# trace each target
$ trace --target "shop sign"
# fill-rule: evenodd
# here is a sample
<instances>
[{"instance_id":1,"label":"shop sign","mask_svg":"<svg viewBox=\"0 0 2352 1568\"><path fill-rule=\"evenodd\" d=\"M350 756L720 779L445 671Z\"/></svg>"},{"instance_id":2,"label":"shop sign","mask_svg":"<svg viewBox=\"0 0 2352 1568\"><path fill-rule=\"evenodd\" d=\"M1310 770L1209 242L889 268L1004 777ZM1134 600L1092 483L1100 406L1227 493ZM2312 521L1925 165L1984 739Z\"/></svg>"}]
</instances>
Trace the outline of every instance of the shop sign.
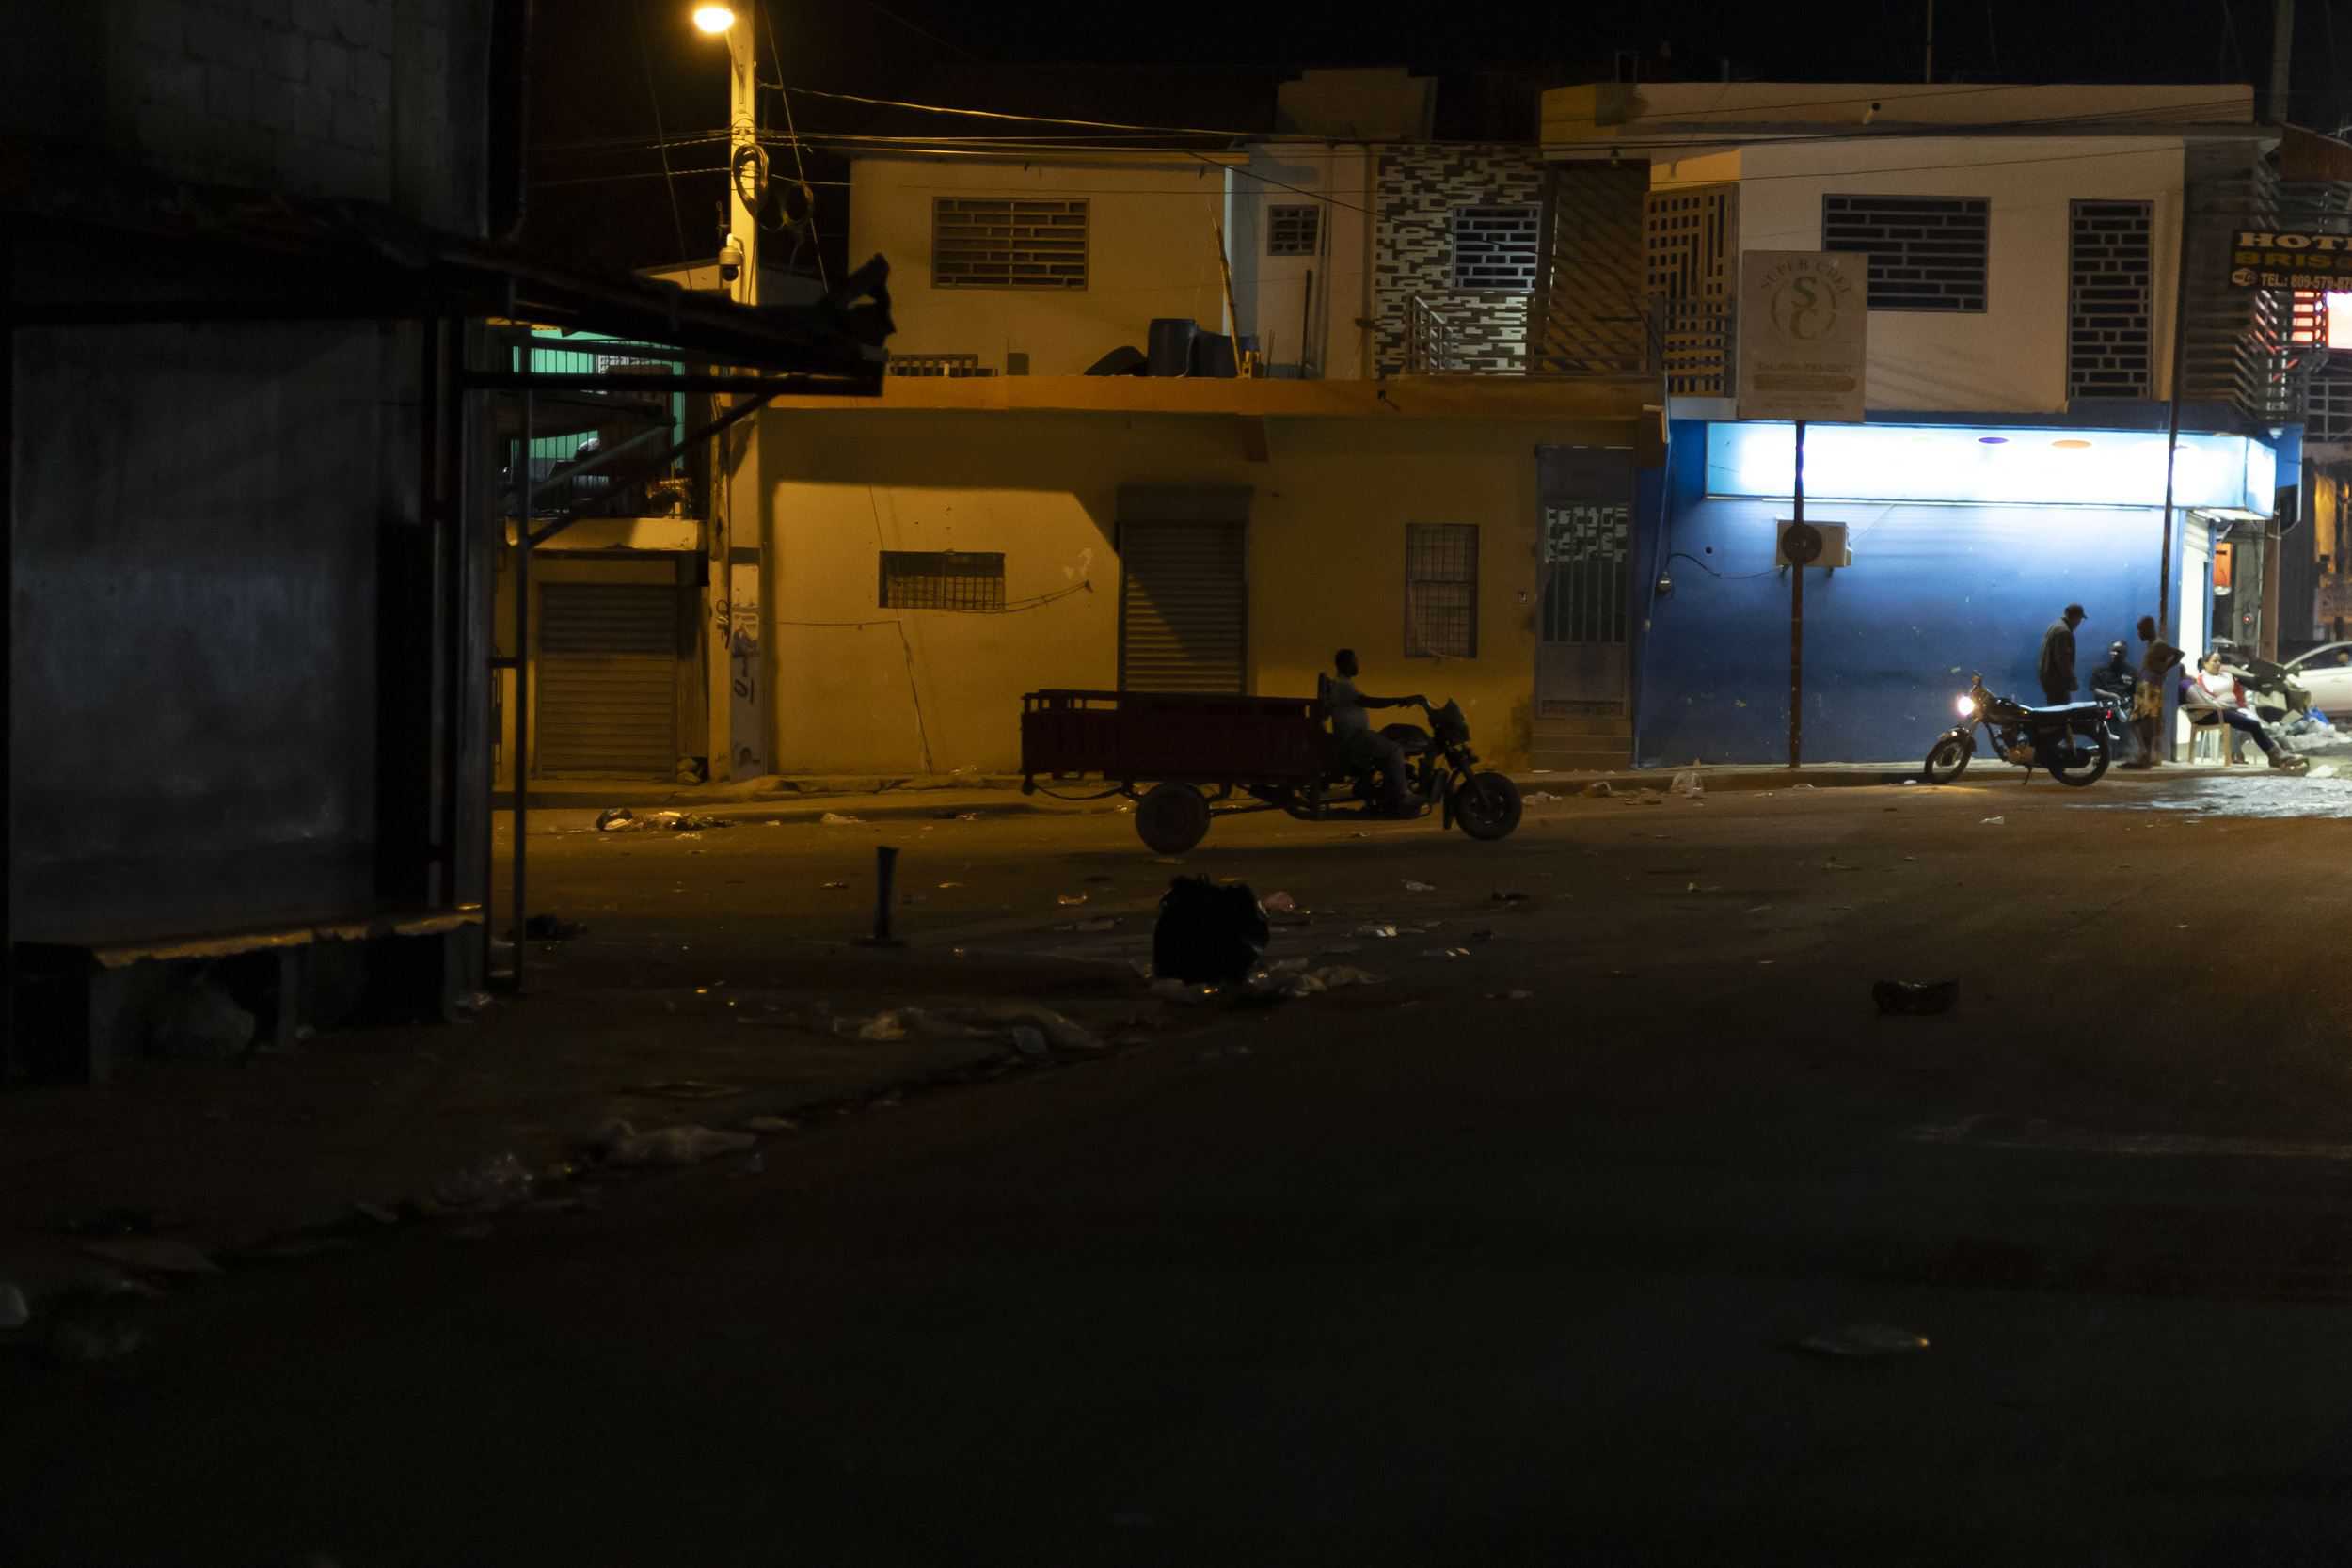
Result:
<instances>
[{"instance_id":1,"label":"shop sign","mask_svg":"<svg viewBox=\"0 0 2352 1568\"><path fill-rule=\"evenodd\" d=\"M1867 350L1866 256L1839 252L1749 251L1741 257L1738 376L1738 417L1743 420L1805 420L1860 423L1864 420Z\"/></svg>"}]
</instances>

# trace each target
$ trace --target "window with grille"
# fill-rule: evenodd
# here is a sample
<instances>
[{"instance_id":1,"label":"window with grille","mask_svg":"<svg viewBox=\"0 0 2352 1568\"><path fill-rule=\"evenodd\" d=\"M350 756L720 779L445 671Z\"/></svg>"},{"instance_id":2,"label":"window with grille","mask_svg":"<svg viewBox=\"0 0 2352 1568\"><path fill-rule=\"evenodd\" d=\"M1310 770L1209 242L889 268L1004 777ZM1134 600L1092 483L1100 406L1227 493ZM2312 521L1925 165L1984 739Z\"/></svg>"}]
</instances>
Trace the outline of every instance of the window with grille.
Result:
<instances>
[{"instance_id":1,"label":"window with grille","mask_svg":"<svg viewBox=\"0 0 2352 1568\"><path fill-rule=\"evenodd\" d=\"M2079 200L2072 203L2067 375L2069 398L2146 398L2152 383L2153 290L2152 202Z\"/></svg>"},{"instance_id":2,"label":"window with grille","mask_svg":"<svg viewBox=\"0 0 2352 1568\"><path fill-rule=\"evenodd\" d=\"M999 611L1005 608L1004 556L1000 553L953 552L885 552L881 554L880 600L881 608L979 611Z\"/></svg>"},{"instance_id":3,"label":"window with grille","mask_svg":"<svg viewBox=\"0 0 2352 1568\"><path fill-rule=\"evenodd\" d=\"M1089 245L1089 201L1085 198L1046 198L961 197L935 198L931 280L937 288L1082 290L1087 287Z\"/></svg>"},{"instance_id":4,"label":"window with grille","mask_svg":"<svg viewBox=\"0 0 2352 1568\"><path fill-rule=\"evenodd\" d=\"M1535 204L1461 206L1453 210L1453 283L1456 289L1496 292L1532 292L1536 285L1541 209Z\"/></svg>"},{"instance_id":5,"label":"window with grille","mask_svg":"<svg viewBox=\"0 0 2352 1568\"><path fill-rule=\"evenodd\" d=\"M1477 657L1478 528L1474 525L1444 524L1412 524L1406 529L1406 656L1470 658Z\"/></svg>"},{"instance_id":6,"label":"window with grille","mask_svg":"<svg viewBox=\"0 0 2352 1568\"><path fill-rule=\"evenodd\" d=\"M1272 257L1313 256L1318 251L1320 207L1312 204L1270 206L1267 210L1267 256Z\"/></svg>"},{"instance_id":7,"label":"window with grille","mask_svg":"<svg viewBox=\"0 0 2352 1568\"><path fill-rule=\"evenodd\" d=\"M1823 250L1862 253L1867 256L1867 307L1868 310L1983 312L1988 307L1989 198L1828 194L1823 197Z\"/></svg>"}]
</instances>

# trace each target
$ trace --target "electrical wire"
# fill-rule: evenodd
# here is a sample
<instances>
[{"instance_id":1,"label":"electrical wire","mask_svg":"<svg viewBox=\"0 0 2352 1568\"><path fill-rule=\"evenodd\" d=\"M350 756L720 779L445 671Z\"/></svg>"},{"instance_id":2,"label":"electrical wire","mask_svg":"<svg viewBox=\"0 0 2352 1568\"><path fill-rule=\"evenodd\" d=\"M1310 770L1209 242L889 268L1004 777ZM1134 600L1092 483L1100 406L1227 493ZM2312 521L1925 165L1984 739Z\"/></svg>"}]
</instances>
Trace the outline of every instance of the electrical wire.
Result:
<instances>
[{"instance_id":1,"label":"electrical wire","mask_svg":"<svg viewBox=\"0 0 2352 1568\"><path fill-rule=\"evenodd\" d=\"M813 188L807 179L800 140L794 121L789 91L779 85L777 91L782 102L799 183L802 189L810 193L809 210L805 222L808 246L814 247L820 284L830 293L830 284L824 259L821 237L817 227ZM759 0L760 16L767 32L771 55L780 61L781 56L767 0ZM797 239L792 261L797 263L802 246Z\"/></svg>"},{"instance_id":2,"label":"electrical wire","mask_svg":"<svg viewBox=\"0 0 2352 1568\"><path fill-rule=\"evenodd\" d=\"M1136 123L1001 112L924 103L803 87L791 88L807 96L920 112L1022 123L1057 124L1103 129L1247 139L1260 133L1222 129L1157 126Z\"/></svg>"},{"instance_id":3,"label":"electrical wire","mask_svg":"<svg viewBox=\"0 0 2352 1568\"><path fill-rule=\"evenodd\" d=\"M869 8L911 32L914 33L967 59L982 61L984 57L968 49L912 22L872 0L868 0Z\"/></svg>"},{"instance_id":4,"label":"electrical wire","mask_svg":"<svg viewBox=\"0 0 2352 1568\"><path fill-rule=\"evenodd\" d=\"M642 11L632 11L657 133L663 142L661 149L662 172L665 179L682 263L691 261L678 199L675 177L671 172L665 135L662 128L658 90L652 68Z\"/></svg>"}]
</instances>

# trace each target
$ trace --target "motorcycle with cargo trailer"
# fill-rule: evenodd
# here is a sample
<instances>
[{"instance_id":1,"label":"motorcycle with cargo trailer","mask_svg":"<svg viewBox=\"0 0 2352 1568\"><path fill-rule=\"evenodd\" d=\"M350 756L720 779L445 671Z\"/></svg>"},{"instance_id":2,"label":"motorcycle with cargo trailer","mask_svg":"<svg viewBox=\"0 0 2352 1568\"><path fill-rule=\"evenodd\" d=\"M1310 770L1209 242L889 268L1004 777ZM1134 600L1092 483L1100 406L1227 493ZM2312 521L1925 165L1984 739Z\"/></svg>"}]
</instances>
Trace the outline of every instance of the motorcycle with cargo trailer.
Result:
<instances>
[{"instance_id":1,"label":"motorcycle with cargo trailer","mask_svg":"<svg viewBox=\"0 0 2352 1568\"><path fill-rule=\"evenodd\" d=\"M1041 784L1096 779L1136 802L1136 824L1144 843L1158 854L1183 854L1203 840L1215 816L1276 809L1311 823L1379 817L1380 782L1375 773L1351 767L1328 727L1326 705L1319 697L1263 697L1234 694L1043 689L1024 695L1022 765L1024 793L1036 793ZM1406 798L1477 841L1502 840L1517 829L1523 810L1518 790L1506 774L1481 768L1458 703L1424 707L1426 724L1391 723L1381 731L1402 750Z\"/></svg>"}]
</instances>

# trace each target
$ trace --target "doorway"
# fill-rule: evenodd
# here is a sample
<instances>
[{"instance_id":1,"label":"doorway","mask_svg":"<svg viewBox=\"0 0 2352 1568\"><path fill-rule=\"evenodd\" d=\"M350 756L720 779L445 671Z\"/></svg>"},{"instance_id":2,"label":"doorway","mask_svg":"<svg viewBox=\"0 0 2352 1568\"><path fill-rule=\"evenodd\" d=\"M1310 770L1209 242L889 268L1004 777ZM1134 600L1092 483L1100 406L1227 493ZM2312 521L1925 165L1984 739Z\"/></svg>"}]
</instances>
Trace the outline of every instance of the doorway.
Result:
<instances>
[{"instance_id":1,"label":"doorway","mask_svg":"<svg viewBox=\"0 0 2352 1568\"><path fill-rule=\"evenodd\" d=\"M1538 718L1626 714L1629 697L1633 455L1628 448L1538 448L1542 602L1535 686Z\"/></svg>"}]
</instances>

